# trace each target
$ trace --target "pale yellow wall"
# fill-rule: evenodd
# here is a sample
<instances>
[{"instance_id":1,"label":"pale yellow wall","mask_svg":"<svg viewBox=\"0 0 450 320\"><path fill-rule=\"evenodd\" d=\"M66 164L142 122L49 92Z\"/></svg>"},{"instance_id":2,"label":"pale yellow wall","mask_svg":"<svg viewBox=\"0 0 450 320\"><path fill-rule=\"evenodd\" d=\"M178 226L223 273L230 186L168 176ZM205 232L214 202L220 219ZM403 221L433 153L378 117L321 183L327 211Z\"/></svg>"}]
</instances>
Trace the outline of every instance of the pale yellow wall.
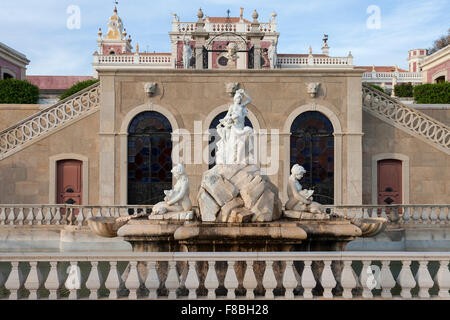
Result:
<instances>
[{"instance_id":1,"label":"pale yellow wall","mask_svg":"<svg viewBox=\"0 0 450 320\"><path fill-rule=\"evenodd\" d=\"M74 153L87 157L89 161L89 204L98 204L98 163L99 141L99 112L97 112L56 132L12 155L0 161L0 203L7 204L49 204L50 161L49 157L64 153Z\"/></svg>"},{"instance_id":2,"label":"pale yellow wall","mask_svg":"<svg viewBox=\"0 0 450 320\"><path fill-rule=\"evenodd\" d=\"M426 143L374 117L366 112L363 112L363 129L364 133L363 140L363 202L366 204L372 204L372 156L383 153L393 153L405 155L409 158L410 171L409 178L409 196L411 204L444 204L450 202L450 156L449 156Z\"/></svg>"},{"instance_id":3,"label":"pale yellow wall","mask_svg":"<svg viewBox=\"0 0 450 320\"><path fill-rule=\"evenodd\" d=\"M33 114L38 113L41 109L39 108L43 105L31 104L33 105L22 105L4 104L0 104L0 131L5 129L11 126Z\"/></svg>"}]
</instances>

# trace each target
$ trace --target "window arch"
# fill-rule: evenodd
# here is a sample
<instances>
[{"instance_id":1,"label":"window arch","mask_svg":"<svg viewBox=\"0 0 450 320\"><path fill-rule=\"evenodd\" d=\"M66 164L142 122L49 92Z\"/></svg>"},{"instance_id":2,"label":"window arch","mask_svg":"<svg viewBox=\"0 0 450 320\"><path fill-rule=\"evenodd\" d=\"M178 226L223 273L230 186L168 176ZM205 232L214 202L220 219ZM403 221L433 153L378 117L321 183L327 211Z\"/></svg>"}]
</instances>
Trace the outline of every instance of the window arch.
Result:
<instances>
[{"instance_id":1,"label":"window arch","mask_svg":"<svg viewBox=\"0 0 450 320\"><path fill-rule=\"evenodd\" d=\"M334 138L333 134L334 130L331 122L323 113L316 111L307 111L297 116L292 123L290 131L291 135L290 142L290 169L295 164L301 164L307 171L301 183L304 188L315 189L314 199L322 204L334 204Z\"/></svg>"},{"instance_id":2,"label":"window arch","mask_svg":"<svg viewBox=\"0 0 450 320\"><path fill-rule=\"evenodd\" d=\"M172 127L168 119L161 113L154 111L145 111L136 115L131 121L128 127L128 191L128 204L141 204L145 205L154 204L164 199L164 190L172 188L172 160L171 156L172 150L172 144L171 137Z\"/></svg>"}]
</instances>

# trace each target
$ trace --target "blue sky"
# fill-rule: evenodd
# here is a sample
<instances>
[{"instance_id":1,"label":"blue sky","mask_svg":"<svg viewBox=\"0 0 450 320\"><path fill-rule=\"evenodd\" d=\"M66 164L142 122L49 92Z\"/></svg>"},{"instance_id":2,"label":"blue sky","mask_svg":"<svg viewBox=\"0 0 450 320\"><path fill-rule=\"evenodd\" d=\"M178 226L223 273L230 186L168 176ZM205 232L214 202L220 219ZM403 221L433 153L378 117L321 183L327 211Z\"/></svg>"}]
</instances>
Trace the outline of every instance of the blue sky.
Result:
<instances>
[{"instance_id":1,"label":"blue sky","mask_svg":"<svg viewBox=\"0 0 450 320\"><path fill-rule=\"evenodd\" d=\"M182 21L195 21L199 6L208 16L226 16L227 9L231 9L231 16L239 16L239 7L245 7L244 16L249 20L254 9L258 10L260 22L268 21L273 10L277 13L278 30L281 34L278 47L278 53L306 53L310 44L315 52L320 53L323 33L329 34L330 56L346 56L351 50L357 65L397 65L407 69L406 57L410 48L429 48L435 39L446 33L450 25L450 0L391 0L387 1L345 0L256 0L252 1L234 0L212 0L208 1L188 0L166 0L162 1L140 0L119 0L119 14L134 43L139 42L140 51L170 52L169 32L172 18L170 14L174 12L180 16ZM92 54L97 48L96 43L98 27L107 30L106 24L114 6L113 0L0 0L0 41L25 54L31 62L28 68L28 74L43 75L92 75ZM81 11L81 29L67 29L67 8L71 5L78 5ZM371 14L367 13L367 8L372 5L380 7L380 29L368 29L366 23Z\"/></svg>"}]
</instances>

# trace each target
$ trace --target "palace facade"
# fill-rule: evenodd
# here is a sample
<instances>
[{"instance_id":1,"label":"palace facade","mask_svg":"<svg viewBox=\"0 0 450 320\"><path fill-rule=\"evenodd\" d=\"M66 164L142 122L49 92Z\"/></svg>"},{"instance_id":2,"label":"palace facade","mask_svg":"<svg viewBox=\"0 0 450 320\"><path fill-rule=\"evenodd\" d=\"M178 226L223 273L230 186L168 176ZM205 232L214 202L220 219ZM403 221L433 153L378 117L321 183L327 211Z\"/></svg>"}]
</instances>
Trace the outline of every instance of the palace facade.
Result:
<instances>
[{"instance_id":1,"label":"palace facade","mask_svg":"<svg viewBox=\"0 0 450 320\"><path fill-rule=\"evenodd\" d=\"M93 66L100 82L74 96L19 120L12 114L2 110L4 130L0 134L0 203L111 205L153 204L161 200L164 189L170 189L172 181L171 169L176 162L184 162L191 187L191 199L194 204L203 172L213 165L215 139L208 129L214 129L227 110L236 89L243 88L251 97L247 125L253 127L258 148L258 161L274 184L278 186L281 198L286 200L286 186L292 165L299 162L308 172L301 183L305 187L314 188L317 201L327 204L429 204L448 203L450 191L450 135L448 110L437 110L429 115L404 105L390 97L363 85L362 77L366 69L354 67L351 52L345 57L330 57L326 35L320 54L289 54L277 53L278 33L275 12L268 22L259 22L256 9L251 20L245 19L242 10L240 17L209 17L200 10L196 22L182 22L174 15L170 37L172 53L146 53L134 47L115 8L105 34L99 29L97 51L94 55Z\"/></svg>"}]
</instances>

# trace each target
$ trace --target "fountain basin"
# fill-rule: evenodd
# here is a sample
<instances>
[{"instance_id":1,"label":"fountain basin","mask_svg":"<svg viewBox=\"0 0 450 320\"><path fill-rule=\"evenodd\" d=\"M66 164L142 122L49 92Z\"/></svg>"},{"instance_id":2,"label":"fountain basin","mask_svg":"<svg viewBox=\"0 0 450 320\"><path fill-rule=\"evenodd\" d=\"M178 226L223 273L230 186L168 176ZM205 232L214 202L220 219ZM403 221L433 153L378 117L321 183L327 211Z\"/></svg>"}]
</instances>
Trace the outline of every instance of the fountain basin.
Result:
<instances>
[{"instance_id":1,"label":"fountain basin","mask_svg":"<svg viewBox=\"0 0 450 320\"><path fill-rule=\"evenodd\" d=\"M113 217L93 217L88 219L88 225L93 232L98 235L104 237L110 238L117 237L117 233L118 229L127 223L127 221L118 221Z\"/></svg>"},{"instance_id":2,"label":"fountain basin","mask_svg":"<svg viewBox=\"0 0 450 320\"><path fill-rule=\"evenodd\" d=\"M360 228L362 232L361 237L365 238L368 237L373 237L385 230L387 223L387 219L385 218L378 217L376 218L372 218L352 219L352 224L353 224L359 228Z\"/></svg>"}]
</instances>

